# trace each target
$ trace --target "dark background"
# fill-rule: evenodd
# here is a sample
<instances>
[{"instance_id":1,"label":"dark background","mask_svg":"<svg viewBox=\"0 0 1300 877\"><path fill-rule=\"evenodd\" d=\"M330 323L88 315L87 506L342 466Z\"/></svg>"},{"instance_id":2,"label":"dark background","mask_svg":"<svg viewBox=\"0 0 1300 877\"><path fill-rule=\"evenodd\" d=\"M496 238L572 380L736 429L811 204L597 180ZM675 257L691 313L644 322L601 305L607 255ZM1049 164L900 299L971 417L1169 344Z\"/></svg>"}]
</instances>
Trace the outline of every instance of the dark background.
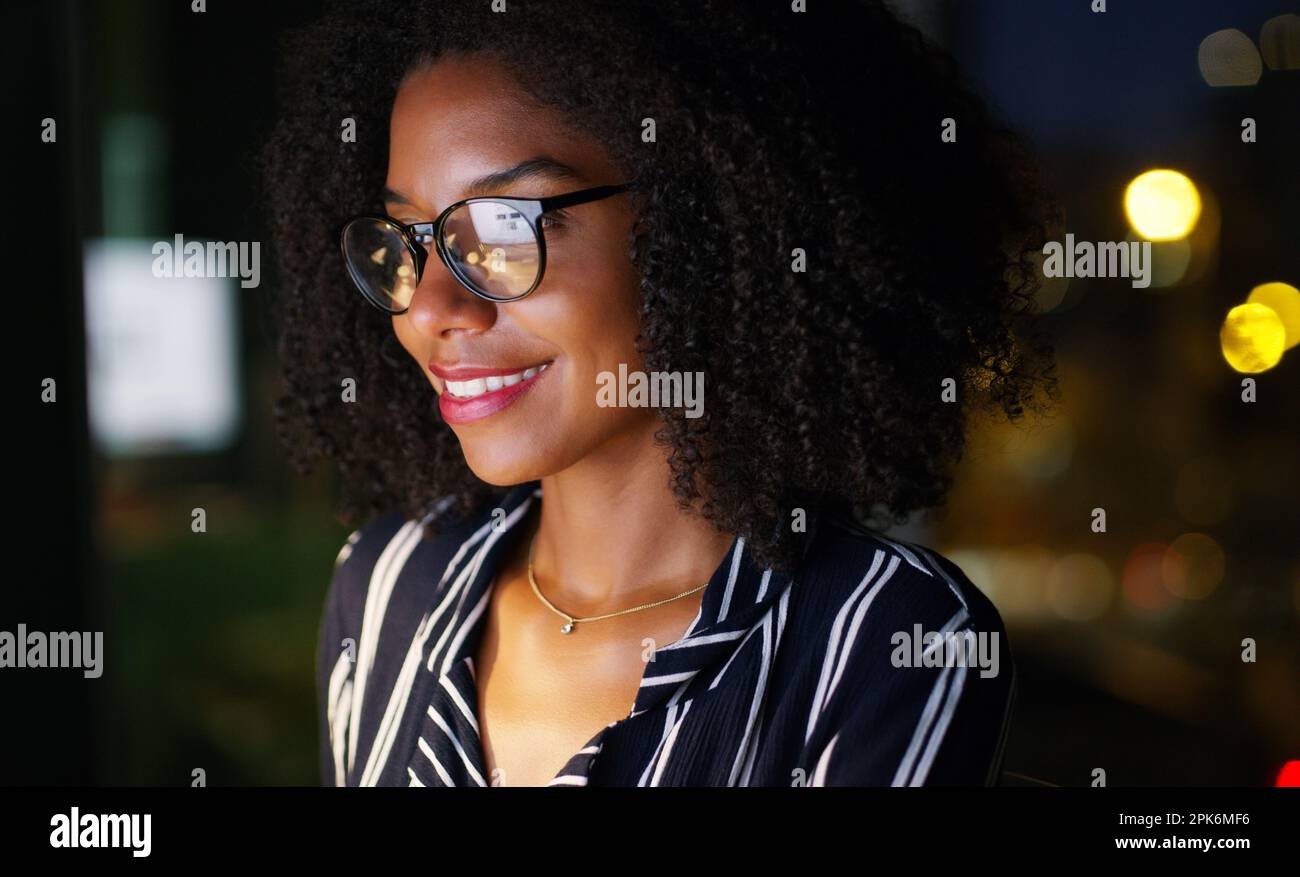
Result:
<instances>
[{"instance_id":1,"label":"dark background","mask_svg":"<svg viewBox=\"0 0 1300 877\"><path fill-rule=\"evenodd\" d=\"M317 783L313 654L319 613L334 559L348 531L332 518L333 478L324 470L306 479L291 472L270 428L270 407L280 385L264 304L275 288L251 160L274 114L275 51L283 32L315 16L318 3L212 3L199 15L185 2L59 2L3 4L8 141L20 145L9 167L9 358L20 401L9 427L11 561L0 599L0 629L105 631L105 675L90 681L75 670L0 670L1 784L188 784L199 767L212 785ZM1064 396L1056 418L1020 427L979 426L945 516L912 522L897 534L935 547L955 560L1003 611L1022 678L1005 769L1029 781L1086 786L1101 767L1110 785L1271 785L1285 760L1300 758L1300 513L1299 347L1257 378L1259 402L1240 402L1240 378L1219 353L1219 324L1257 283L1300 283L1300 69L1264 69L1255 85L1211 87L1197 65L1197 47L1210 32L1236 27L1258 43L1263 23L1295 8L1272 0L1116 3L1096 15L1085 0L897 3L892 5L951 51L991 106L1027 136L1078 240L1123 240L1128 231L1121 200L1127 181L1150 167L1175 167L1195 181L1206 204L1183 279L1163 288L1133 289L1126 280L1074 280L1045 289L1044 316L1059 347ZM162 447L111 454L91 436L82 258L85 242L105 238L168 240L175 234L225 241L263 241L262 286L234 291L240 420L231 440L203 452ZM1209 564L1220 551L1222 575L1192 565L1201 590L1180 588L1169 558ZM40 119L57 118L58 143L40 143ZM1259 142L1241 143L1240 119L1257 119ZM190 532L190 509L207 508L208 532ZM1108 533L1091 532L1089 511L1107 508ZM57 379L58 403L40 402L40 382ZM1258 661L1240 660L1244 637L1257 641ZM845 83L845 111L868 113Z\"/></svg>"}]
</instances>

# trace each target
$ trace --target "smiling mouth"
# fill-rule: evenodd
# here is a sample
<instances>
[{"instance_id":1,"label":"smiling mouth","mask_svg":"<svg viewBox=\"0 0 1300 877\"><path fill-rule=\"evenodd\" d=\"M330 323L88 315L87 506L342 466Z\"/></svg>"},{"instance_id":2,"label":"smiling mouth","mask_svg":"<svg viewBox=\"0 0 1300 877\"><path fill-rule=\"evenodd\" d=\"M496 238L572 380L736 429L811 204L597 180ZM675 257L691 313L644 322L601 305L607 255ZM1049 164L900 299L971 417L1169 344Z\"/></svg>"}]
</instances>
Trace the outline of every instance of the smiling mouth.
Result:
<instances>
[{"instance_id":1,"label":"smiling mouth","mask_svg":"<svg viewBox=\"0 0 1300 877\"><path fill-rule=\"evenodd\" d=\"M547 362L512 373L488 376L459 381L447 379L443 379L446 395L458 400L470 400L507 387L511 387L530 380L546 370L551 362Z\"/></svg>"}]
</instances>

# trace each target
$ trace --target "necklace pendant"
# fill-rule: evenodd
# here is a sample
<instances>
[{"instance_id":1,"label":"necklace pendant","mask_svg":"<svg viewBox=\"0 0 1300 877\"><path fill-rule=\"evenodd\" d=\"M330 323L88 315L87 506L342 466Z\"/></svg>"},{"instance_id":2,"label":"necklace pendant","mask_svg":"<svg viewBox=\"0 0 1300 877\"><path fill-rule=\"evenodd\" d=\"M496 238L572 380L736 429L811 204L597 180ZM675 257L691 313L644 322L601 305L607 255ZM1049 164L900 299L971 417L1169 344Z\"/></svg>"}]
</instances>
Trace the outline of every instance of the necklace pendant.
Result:
<instances>
[{"instance_id":1,"label":"necklace pendant","mask_svg":"<svg viewBox=\"0 0 1300 877\"><path fill-rule=\"evenodd\" d=\"M569 621L564 625L560 629L562 633L567 634L571 633L573 629L573 622Z\"/></svg>"}]
</instances>

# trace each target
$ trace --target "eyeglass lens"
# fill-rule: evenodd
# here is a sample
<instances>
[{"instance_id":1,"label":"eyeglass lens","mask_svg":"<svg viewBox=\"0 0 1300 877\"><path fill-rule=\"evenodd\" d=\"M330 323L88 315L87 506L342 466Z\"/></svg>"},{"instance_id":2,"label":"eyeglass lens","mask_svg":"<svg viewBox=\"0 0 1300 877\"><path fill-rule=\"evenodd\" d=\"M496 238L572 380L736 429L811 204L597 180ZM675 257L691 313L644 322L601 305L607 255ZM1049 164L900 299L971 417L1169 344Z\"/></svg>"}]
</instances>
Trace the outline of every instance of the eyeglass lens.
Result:
<instances>
[{"instance_id":1,"label":"eyeglass lens","mask_svg":"<svg viewBox=\"0 0 1300 877\"><path fill-rule=\"evenodd\" d=\"M517 208L503 202L479 201L462 205L447 215L442 232L448 264L461 280L489 298L506 299L522 295L534 285L540 265L540 248L534 226ZM361 219L350 224L344 233L344 249L351 276L364 293L379 306L392 310L401 310L409 306L417 282L414 262L402 236L394 225L375 219Z\"/></svg>"},{"instance_id":2,"label":"eyeglass lens","mask_svg":"<svg viewBox=\"0 0 1300 877\"><path fill-rule=\"evenodd\" d=\"M377 219L363 218L349 223L344 232L343 245L347 266L355 283L372 302L386 309L400 311L409 306L416 286L416 272L413 257L403 236L394 225Z\"/></svg>"}]
</instances>

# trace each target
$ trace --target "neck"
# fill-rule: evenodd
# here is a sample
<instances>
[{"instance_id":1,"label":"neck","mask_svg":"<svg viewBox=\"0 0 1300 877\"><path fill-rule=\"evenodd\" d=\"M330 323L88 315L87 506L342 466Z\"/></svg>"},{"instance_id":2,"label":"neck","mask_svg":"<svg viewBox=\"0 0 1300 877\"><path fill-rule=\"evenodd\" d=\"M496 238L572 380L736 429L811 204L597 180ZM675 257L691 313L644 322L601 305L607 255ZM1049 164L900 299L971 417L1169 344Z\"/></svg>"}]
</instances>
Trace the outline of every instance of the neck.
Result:
<instances>
[{"instance_id":1,"label":"neck","mask_svg":"<svg viewBox=\"0 0 1300 877\"><path fill-rule=\"evenodd\" d=\"M607 447L561 472L542 478L541 517L534 538L534 571L547 597L577 616L613 611L631 604L667 598L705 583L722 562L734 536L718 532L703 517L682 511L668 485L670 472L662 450L654 446L651 431L632 447Z\"/></svg>"}]
</instances>

